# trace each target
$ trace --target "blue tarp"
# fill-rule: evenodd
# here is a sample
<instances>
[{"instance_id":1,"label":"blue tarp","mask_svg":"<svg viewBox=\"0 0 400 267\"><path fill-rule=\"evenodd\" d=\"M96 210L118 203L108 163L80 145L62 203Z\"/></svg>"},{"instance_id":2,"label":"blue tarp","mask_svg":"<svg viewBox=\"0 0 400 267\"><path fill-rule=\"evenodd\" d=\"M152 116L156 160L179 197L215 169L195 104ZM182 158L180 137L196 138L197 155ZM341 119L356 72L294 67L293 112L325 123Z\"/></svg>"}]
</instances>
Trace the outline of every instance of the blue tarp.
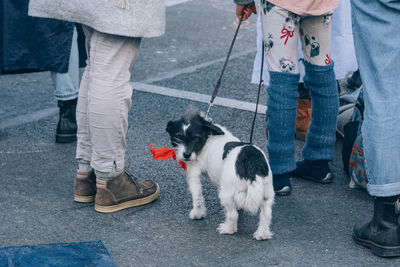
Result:
<instances>
[{"instance_id":1,"label":"blue tarp","mask_svg":"<svg viewBox=\"0 0 400 267\"><path fill-rule=\"evenodd\" d=\"M117 266L113 261L107 248L103 241L99 240L94 241L75 242L63 243L49 244L30 246L24 246L0 248L0 266L51 266Z\"/></svg>"}]
</instances>

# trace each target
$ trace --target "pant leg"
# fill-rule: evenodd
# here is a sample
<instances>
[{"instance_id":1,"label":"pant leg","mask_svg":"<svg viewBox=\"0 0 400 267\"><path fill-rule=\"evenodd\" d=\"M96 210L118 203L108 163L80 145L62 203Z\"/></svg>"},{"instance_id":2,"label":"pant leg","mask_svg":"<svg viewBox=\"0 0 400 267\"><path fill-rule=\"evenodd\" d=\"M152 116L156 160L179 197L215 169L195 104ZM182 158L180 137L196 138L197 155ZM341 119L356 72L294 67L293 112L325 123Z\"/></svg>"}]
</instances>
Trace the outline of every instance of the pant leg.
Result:
<instances>
[{"instance_id":1,"label":"pant leg","mask_svg":"<svg viewBox=\"0 0 400 267\"><path fill-rule=\"evenodd\" d=\"M303 17L300 23L300 37L302 45L302 49L303 55L305 60L311 64L321 66L325 66L331 64L331 22L333 13L329 13L321 16L311 16Z\"/></svg>"},{"instance_id":2,"label":"pant leg","mask_svg":"<svg viewBox=\"0 0 400 267\"><path fill-rule=\"evenodd\" d=\"M299 23L301 17L295 14L277 6L275 6L266 1L261 0L262 9L261 12L262 36L266 55L268 62L269 71L292 73L299 74L298 65L298 56L297 51L298 47Z\"/></svg>"},{"instance_id":3,"label":"pant leg","mask_svg":"<svg viewBox=\"0 0 400 267\"><path fill-rule=\"evenodd\" d=\"M124 164L126 145L125 139L128 126L128 112L131 107L132 89L130 85L130 70L138 54L141 39L107 34L92 30L90 41L90 63L89 80L88 103L88 116L89 132L92 149L91 161L91 166L96 170L102 172L120 171L124 168Z\"/></svg>"},{"instance_id":4,"label":"pant leg","mask_svg":"<svg viewBox=\"0 0 400 267\"><path fill-rule=\"evenodd\" d=\"M83 74L81 80L78 99L76 111L76 117L78 129L77 130L77 146L76 157L78 160L82 160L90 162L92 155L92 147L89 130L88 111L89 98L88 97L90 80L91 58L90 54L91 50L90 46L93 29L87 26L83 25L82 26L85 36L85 43L87 55L86 66Z\"/></svg>"},{"instance_id":5,"label":"pant leg","mask_svg":"<svg viewBox=\"0 0 400 267\"><path fill-rule=\"evenodd\" d=\"M261 1L262 8L261 13L261 19L264 45L266 50L266 56L269 64L270 82L267 88L268 95L267 106L267 114L268 120L267 124L268 134L267 150L268 150L270 164L272 171L275 175L286 173L294 170L296 166L294 158L295 146L295 142L294 138L295 134L296 109L297 105L299 75L298 71L297 52L298 45L299 21L300 17L279 7L272 5L265 1Z\"/></svg>"},{"instance_id":6,"label":"pant leg","mask_svg":"<svg viewBox=\"0 0 400 267\"><path fill-rule=\"evenodd\" d=\"M366 171L368 179L367 189L371 195L380 197L391 196L400 194L400 86L400 77L399 72L400 52L399 48L400 40L400 28L398 24L400 17L400 1L380 0L373 1L365 0L352 0L353 33L360 73L363 84L365 109L362 130Z\"/></svg>"},{"instance_id":7,"label":"pant leg","mask_svg":"<svg viewBox=\"0 0 400 267\"><path fill-rule=\"evenodd\" d=\"M331 13L324 16L316 16L304 17L301 23L300 28L302 47L304 58L305 73L304 80L305 87L309 89L312 103L311 121L307 135L305 144L302 151L303 157L307 160L332 160L334 153L334 146L336 138L336 130L339 102L337 84L330 54L330 41L331 35L330 31L331 25Z\"/></svg>"},{"instance_id":8,"label":"pant leg","mask_svg":"<svg viewBox=\"0 0 400 267\"><path fill-rule=\"evenodd\" d=\"M64 73L51 72L51 75L55 89L54 94L56 99L63 101L74 99L78 97L79 89L79 56L77 40L77 32L74 26L70 55L69 60L69 65L68 72Z\"/></svg>"}]
</instances>

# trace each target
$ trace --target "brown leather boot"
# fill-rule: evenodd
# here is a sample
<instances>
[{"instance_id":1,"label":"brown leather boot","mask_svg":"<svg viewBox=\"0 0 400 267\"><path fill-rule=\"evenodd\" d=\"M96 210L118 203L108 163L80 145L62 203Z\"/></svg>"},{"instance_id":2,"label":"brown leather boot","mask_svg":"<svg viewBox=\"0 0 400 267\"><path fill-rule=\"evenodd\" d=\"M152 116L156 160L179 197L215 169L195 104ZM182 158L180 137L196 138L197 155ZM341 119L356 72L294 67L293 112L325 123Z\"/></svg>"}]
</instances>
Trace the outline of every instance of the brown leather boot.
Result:
<instances>
[{"instance_id":1,"label":"brown leather boot","mask_svg":"<svg viewBox=\"0 0 400 267\"><path fill-rule=\"evenodd\" d=\"M77 169L77 174L75 183L74 192L74 201L84 203L89 203L94 201L95 200L96 190L96 177L93 170L89 172L78 170Z\"/></svg>"},{"instance_id":2,"label":"brown leather boot","mask_svg":"<svg viewBox=\"0 0 400 267\"><path fill-rule=\"evenodd\" d=\"M297 101L298 102L296 118L296 138L304 141L306 139L306 135L311 121L311 100L307 99L302 99L298 98Z\"/></svg>"},{"instance_id":3,"label":"brown leather boot","mask_svg":"<svg viewBox=\"0 0 400 267\"><path fill-rule=\"evenodd\" d=\"M109 213L132 207L146 204L151 202L158 198L160 191L158 184L151 180L141 181L139 182L126 168L123 173L116 177L110 180L104 180L98 179L96 180L97 192L95 200L95 210L104 213Z\"/></svg>"}]
</instances>

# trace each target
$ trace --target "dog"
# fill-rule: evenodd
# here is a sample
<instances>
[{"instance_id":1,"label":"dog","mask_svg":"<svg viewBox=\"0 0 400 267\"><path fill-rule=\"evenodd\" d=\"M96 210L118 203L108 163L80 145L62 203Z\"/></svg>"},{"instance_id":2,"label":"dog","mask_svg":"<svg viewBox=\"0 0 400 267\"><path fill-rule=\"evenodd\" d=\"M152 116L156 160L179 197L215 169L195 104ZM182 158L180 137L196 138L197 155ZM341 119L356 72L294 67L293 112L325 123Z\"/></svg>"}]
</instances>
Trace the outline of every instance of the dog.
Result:
<instances>
[{"instance_id":1,"label":"dog","mask_svg":"<svg viewBox=\"0 0 400 267\"><path fill-rule=\"evenodd\" d=\"M206 216L206 210L200 178L202 174L218 187L220 201L225 210L225 221L216 229L221 234L234 234L237 230L238 210L242 209L255 215L260 209L259 226L252 236L258 240L271 239L273 234L270 230L270 226L275 193L273 188L272 175L267 157L261 149L252 144L242 142L224 127L207 121L196 109L188 109L180 120L169 121L166 130L170 136L172 145L176 155L176 159L186 163L186 178L192 197L193 207L189 215L191 219L200 219Z\"/></svg>"},{"instance_id":2,"label":"dog","mask_svg":"<svg viewBox=\"0 0 400 267\"><path fill-rule=\"evenodd\" d=\"M282 57L279 61L280 69L283 72L288 72L290 73L295 71L295 65L293 61L291 59Z\"/></svg>"}]
</instances>

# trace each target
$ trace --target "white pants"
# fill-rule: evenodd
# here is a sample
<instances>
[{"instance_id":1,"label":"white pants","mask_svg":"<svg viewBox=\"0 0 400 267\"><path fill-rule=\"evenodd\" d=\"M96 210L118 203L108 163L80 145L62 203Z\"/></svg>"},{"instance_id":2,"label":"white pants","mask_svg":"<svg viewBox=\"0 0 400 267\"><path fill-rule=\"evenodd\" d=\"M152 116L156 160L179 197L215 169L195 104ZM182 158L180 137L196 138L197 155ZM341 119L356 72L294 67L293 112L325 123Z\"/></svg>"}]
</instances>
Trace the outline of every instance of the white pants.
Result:
<instances>
[{"instance_id":1,"label":"white pants","mask_svg":"<svg viewBox=\"0 0 400 267\"><path fill-rule=\"evenodd\" d=\"M298 41L300 37L304 59L308 62L314 65L324 66L332 63L330 52L330 41L331 21L332 13L319 16L300 16L277 6L270 4L266 1L262 1L261 10L261 22L266 56L268 60L270 71L295 73L299 73L298 66Z\"/></svg>"},{"instance_id":2,"label":"white pants","mask_svg":"<svg viewBox=\"0 0 400 267\"><path fill-rule=\"evenodd\" d=\"M128 113L131 107L132 88L129 83L131 74L130 70L138 54L141 38L126 37L106 34L86 26L83 27L86 37L86 46L88 58L87 65L82 78L80 88L76 113L78 126L77 139L77 149L76 158L88 161L95 170L102 172L121 171L124 167L124 162L126 147L125 139L128 126Z\"/></svg>"},{"instance_id":3,"label":"white pants","mask_svg":"<svg viewBox=\"0 0 400 267\"><path fill-rule=\"evenodd\" d=\"M358 66L355 54L352 31L350 1L346 0L339 0L339 7L333 11L331 34L331 48L332 58L334 61L334 67L336 79L344 79L348 73L357 70ZM252 83L259 84L261 65L261 44L262 38L261 13L263 10L259 8L257 24L257 53L253 64ZM269 85L269 80L268 63L266 59L264 62L263 77L264 85ZM300 82L303 82L304 70L304 64L298 64L300 75ZM301 43L299 40L298 51L299 58L303 58Z\"/></svg>"}]
</instances>

